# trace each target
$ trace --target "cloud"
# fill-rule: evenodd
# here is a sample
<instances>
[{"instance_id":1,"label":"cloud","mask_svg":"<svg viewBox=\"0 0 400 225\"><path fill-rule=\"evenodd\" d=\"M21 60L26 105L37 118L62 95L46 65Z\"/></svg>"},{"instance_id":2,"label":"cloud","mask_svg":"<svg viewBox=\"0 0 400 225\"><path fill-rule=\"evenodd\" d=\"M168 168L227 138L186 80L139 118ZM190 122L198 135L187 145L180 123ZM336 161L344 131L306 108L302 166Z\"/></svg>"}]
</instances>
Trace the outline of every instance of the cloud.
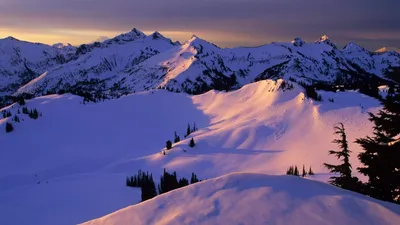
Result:
<instances>
[{"instance_id":1,"label":"cloud","mask_svg":"<svg viewBox=\"0 0 400 225\"><path fill-rule=\"evenodd\" d=\"M367 47L374 48L379 45L385 45L384 41L390 39L400 39L398 32L400 28L400 18L397 14L400 7L400 1L396 0L377 1L373 0L268 0L200 0L196 1L178 0L149 0L143 1L121 0L37 0L33 1L19 0L2 0L0 7L0 27L16 28L82 30L102 30L106 32L122 32L137 27L143 30L176 31L192 33L203 33L204 38L213 37L218 37L217 44L223 45L244 44L250 45L266 43L266 41L287 41L298 36L311 41L326 33L340 45L344 45L346 41L358 39L366 35L370 41ZM237 43L231 39L235 36L246 37L238 39ZM378 37L382 35L386 38L370 38L374 35ZM395 43L398 47L400 41Z\"/></svg>"}]
</instances>

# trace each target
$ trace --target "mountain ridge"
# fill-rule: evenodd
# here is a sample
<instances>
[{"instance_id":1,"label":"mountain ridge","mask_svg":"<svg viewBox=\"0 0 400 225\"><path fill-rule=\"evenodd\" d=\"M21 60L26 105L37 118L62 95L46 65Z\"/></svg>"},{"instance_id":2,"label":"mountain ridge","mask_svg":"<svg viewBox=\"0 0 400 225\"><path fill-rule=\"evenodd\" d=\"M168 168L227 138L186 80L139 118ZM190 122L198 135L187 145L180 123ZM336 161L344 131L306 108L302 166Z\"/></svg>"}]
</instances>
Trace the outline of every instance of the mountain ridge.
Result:
<instances>
[{"instance_id":1,"label":"mountain ridge","mask_svg":"<svg viewBox=\"0 0 400 225\"><path fill-rule=\"evenodd\" d=\"M25 63L16 70L12 63L5 63L0 73L3 85L0 89L0 95L27 95L39 96L49 93L69 92L83 95L76 90L84 90L84 95L100 96L112 98L135 92L160 88L178 92L185 92L191 94L200 94L212 89L221 90L234 90L244 85L258 80L283 78L310 85L318 83L334 85L365 83L375 88L380 85L394 84L400 80L400 54L395 52L378 53L369 51L353 42L349 42L342 50L338 49L326 34L313 43L307 43L297 37L290 43L281 43L275 42L257 47L220 48L216 45L194 35L184 43L175 42L156 31L152 34L147 35L135 28L127 33L123 33L105 41L82 45L78 47L58 48L54 53L39 57L42 61L36 62L23 54L16 56L17 60ZM44 52L56 47L39 44L30 44L43 46L41 49L35 49L27 52ZM0 57L4 58L7 53L0 48ZM20 43L20 41L12 39L12 42ZM9 82L11 76L15 81ZM19 48L29 48L21 45ZM12 60L1 60L4 62Z\"/></svg>"}]
</instances>

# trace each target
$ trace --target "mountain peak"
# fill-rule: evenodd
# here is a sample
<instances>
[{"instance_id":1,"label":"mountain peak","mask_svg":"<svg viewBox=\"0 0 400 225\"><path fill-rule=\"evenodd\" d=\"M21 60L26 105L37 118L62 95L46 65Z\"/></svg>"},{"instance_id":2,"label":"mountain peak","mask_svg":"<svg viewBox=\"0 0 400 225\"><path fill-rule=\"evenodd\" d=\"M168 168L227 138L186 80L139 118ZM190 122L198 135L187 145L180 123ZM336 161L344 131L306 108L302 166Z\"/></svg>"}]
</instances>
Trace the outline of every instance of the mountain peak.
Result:
<instances>
[{"instance_id":1,"label":"mountain peak","mask_svg":"<svg viewBox=\"0 0 400 225\"><path fill-rule=\"evenodd\" d=\"M320 37L317 41L318 42L324 42L329 41L329 37L326 35L324 35Z\"/></svg>"},{"instance_id":2,"label":"mountain peak","mask_svg":"<svg viewBox=\"0 0 400 225\"><path fill-rule=\"evenodd\" d=\"M331 41L327 35L324 35L322 36L314 43L319 44L326 44L332 46L334 48L336 48L335 44Z\"/></svg>"},{"instance_id":3,"label":"mountain peak","mask_svg":"<svg viewBox=\"0 0 400 225\"><path fill-rule=\"evenodd\" d=\"M157 31L156 31L150 35L146 37L146 39L159 40L163 40L168 42L172 44L173 45L180 45L179 41L178 43L174 42L170 39L166 37Z\"/></svg>"},{"instance_id":4,"label":"mountain peak","mask_svg":"<svg viewBox=\"0 0 400 225\"><path fill-rule=\"evenodd\" d=\"M5 38L2 40L7 40L16 41L20 41L18 39L11 36L9 36Z\"/></svg>"},{"instance_id":5,"label":"mountain peak","mask_svg":"<svg viewBox=\"0 0 400 225\"><path fill-rule=\"evenodd\" d=\"M297 37L292 41L292 43L293 45L299 47L303 46L305 43L301 38Z\"/></svg>"},{"instance_id":6,"label":"mountain peak","mask_svg":"<svg viewBox=\"0 0 400 225\"><path fill-rule=\"evenodd\" d=\"M195 34L192 34L191 38L189 39L191 40L195 40L200 38Z\"/></svg>"},{"instance_id":7,"label":"mountain peak","mask_svg":"<svg viewBox=\"0 0 400 225\"><path fill-rule=\"evenodd\" d=\"M128 33L131 33L139 37L146 36L143 32L135 28L134 28Z\"/></svg>"},{"instance_id":8,"label":"mountain peak","mask_svg":"<svg viewBox=\"0 0 400 225\"><path fill-rule=\"evenodd\" d=\"M154 33L150 35L153 39L167 39L167 38L157 31L154 32Z\"/></svg>"},{"instance_id":9,"label":"mountain peak","mask_svg":"<svg viewBox=\"0 0 400 225\"><path fill-rule=\"evenodd\" d=\"M201 45L204 46L213 46L217 48L219 48L219 47L212 43L205 40L201 38L200 38L194 34L193 34L191 38L192 39L190 39L185 43L195 47L196 48Z\"/></svg>"},{"instance_id":10,"label":"mountain peak","mask_svg":"<svg viewBox=\"0 0 400 225\"><path fill-rule=\"evenodd\" d=\"M146 36L144 33L139 30L135 28L133 28L130 32L124 33L121 34L113 38L106 41L107 43L114 42L128 42L137 40L145 38Z\"/></svg>"},{"instance_id":11,"label":"mountain peak","mask_svg":"<svg viewBox=\"0 0 400 225\"><path fill-rule=\"evenodd\" d=\"M193 34L189 40L186 42L192 44L192 45L197 43L200 42L206 42L206 41L198 37L197 35Z\"/></svg>"},{"instance_id":12,"label":"mountain peak","mask_svg":"<svg viewBox=\"0 0 400 225\"><path fill-rule=\"evenodd\" d=\"M364 48L354 42L350 41L352 42L350 42L342 49L345 51L358 51L356 52L367 51Z\"/></svg>"},{"instance_id":13,"label":"mountain peak","mask_svg":"<svg viewBox=\"0 0 400 225\"><path fill-rule=\"evenodd\" d=\"M395 47L383 47L375 51L376 52L380 53L392 51L400 53L400 49Z\"/></svg>"}]
</instances>

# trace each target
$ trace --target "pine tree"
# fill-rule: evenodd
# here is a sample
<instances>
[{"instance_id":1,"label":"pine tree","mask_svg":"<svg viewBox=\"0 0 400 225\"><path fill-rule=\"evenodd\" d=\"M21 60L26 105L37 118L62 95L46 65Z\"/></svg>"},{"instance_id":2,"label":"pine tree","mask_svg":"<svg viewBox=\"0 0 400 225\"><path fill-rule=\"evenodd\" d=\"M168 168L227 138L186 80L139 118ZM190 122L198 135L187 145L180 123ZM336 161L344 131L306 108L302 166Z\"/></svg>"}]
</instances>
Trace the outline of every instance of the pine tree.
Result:
<instances>
[{"instance_id":1,"label":"pine tree","mask_svg":"<svg viewBox=\"0 0 400 225\"><path fill-rule=\"evenodd\" d=\"M13 131L14 129L12 124L8 122L6 124L6 132L8 133Z\"/></svg>"},{"instance_id":2,"label":"pine tree","mask_svg":"<svg viewBox=\"0 0 400 225\"><path fill-rule=\"evenodd\" d=\"M7 118L12 116L11 112L6 110L4 111L3 112L2 110L3 118Z\"/></svg>"},{"instance_id":3,"label":"pine tree","mask_svg":"<svg viewBox=\"0 0 400 225\"><path fill-rule=\"evenodd\" d=\"M192 132L191 133L198 131L197 130L196 123L193 124Z\"/></svg>"},{"instance_id":4,"label":"pine tree","mask_svg":"<svg viewBox=\"0 0 400 225\"><path fill-rule=\"evenodd\" d=\"M37 119L39 117L39 113L38 113L37 109L34 109L29 112L29 117L33 119Z\"/></svg>"},{"instance_id":5,"label":"pine tree","mask_svg":"<svg viewBox=\"0 0 400 225\"><path fill-rule=\"evenodd\" d=\"M25 114L29 114L29 111L27 107L23 107L22 109L22 113Z\"/></svg>"},{"instance_id":6,"label":"pine tree","mask_svg":"<svg viewBox=\"0 0 400 225\"><path fill-rule=\"evenodd\" d=\"M179 183L179 187L181 188L182 187L188 186L189 185L189 181L185 178L181 178L178 183Z\"/></svg>"},{"instance_id":7,"label":"pine tree","mask_svg":"<svg viewBox=\"0 0 400 225\"><path fill-rule=\"evenodd\" d=\"M176 143L180 142L180 138L177 134L175 130L174 137L175 135L174 142L175 143Z\"/></svg>"},{"instance_id":8,"label":"pine tree","mask_svg":"<svg viewBox=\"0 0 400 225\"><path fill-rule=\"evenodd\" d=\"M20 122L20 120L18 116L16 114L14 117L14 121L16 122Z\"/></svg>"},{"instance_id":9,"label":"pine tree","mask_svg":"<svg viewBox=\"0 0 400 225\"><path fill-rule=\"evenodd\" d=\"M152 199L153 197L157 196L157 192L155 183L153 179L152 174L150 174L149 183L149 190L150 188L149 192L151 196Z\"/></svg>"},{"instance_id":10,"label":"pine tree","mask_svg":"<svg viewBox=\"0 0 400 225\"><path fill-rule=\"evenodd\" d=\"M175 172L172 174L168 173L165 168L163 174L160 178L160 183L158 189L159 189L159 193L162 194L178 188L179 188L179 184L177 178L176 172Z\"/></svg>"},{"instance_id":11,"label":"pine tree","mask_svg":"<svg viewBox=\"0 0 400 225\"><path fill-rule=\"evenodd\" d=\"M329 183L336 186L346 189L354 191L359 191L358 184L358 179L352 176L352 167L349 161L351 151L349 149L346 135L345 130L343 123L340 123L334 127L335 131L334 133L340 137L339 139L334 139L332 143L337 144L341 150L339 151L330 150L328 155L335 155L339 160L340 158L343 164L337 165L333 165L325 163L324 162L324 166L332 173L339 173L339 177L331 177Z\"/></svg>"},{"instance_id":12,"label":"pine tree","mask_svg":"<svg viewBox=\"0 0 400 225\"><path fill-rule=\"evenodd\" d=\"M154 181L151 173L150 175L147 173L143 175L141 187L141 197L142 201L145 201L154 197L158 194L157 193Z\"/></svg>"},{"instance_id":13,"label":"pine tree","mask_svg":"<svg viewBox=\"0 0 400 225\"><path fill-rule=\"evenodd\" d=\"M188 124L186 135L185 137L189 136L191 133L191 131L190 124Z\"/></svg>"},{"instance_id":14,"label":"pine tree","mask_svg":"<svg viewBox=\"0 0 400 225\"><path fill-rule=\"evenodd\" d=\"M193 148L195 145L194 139L192 138L189 143L189 147Z\"/></svg>"},{"instance_id":15,"label":"pine tree","mask_svg":"<svg viewBox=\"0 0 400 225\"><path fill-rule=\"evenodd\" d=\"M172 148L172 143L169 139L166 143L166 149L169 150Z\"/></svg>"},{"instance_id":16,"label":"pine tree","mask_svg":"<svg viewBox=\"0 0 400 225\"><path fill-rule=\"evenodd\" d=\"M384 100L382 100L383 105L383 109L379 111L376 115L370 113L370 119L374 124L374 136L357 139L356 143L360 144L363 150L358 157L363 165L364 166L358 168L358 171L368 177L368 181L364 186L366 194L381 200L400 203L400 119L400 93L396 92L395 94L389 96Z\"/></svg>"},{"instance_id":17,"label":"pine tree","mask_svg":"<svg viewBox=\"0 0 400 225\"><path fill-rule=\"evenodd\" d=\"M192 173L191 177L190 184L193 184L199 182L199 180L196 175L197 174Z\"/></svg>"},{"instance_id":18,"label":"pine tree","mask_svg":"<svg viewBox=\"0 0 400 225\"><path fill-rule=\"evenodd\" d=\"M26 104L24 99L25 98L22 97L18 98L18 102L20 106L22 106Z\"/></svg>"},{"instance_id":19,"label":"pine tree","mask_svg":"<svg viewBox=\"0 0 400 225\"><path fill-rule=\"evenodd\" d=\"M311 167L311 165L309 169L308 175L313 176L311 175L315 175Z\"/></svg>"},{"instance_id":20,"label":"pine tree","mask_svg":"<svg viewBox=\"0 0 400 225\"><path fill-rule=\"evenodd\" d=\"M307 173L305 169L305 166L303 165L302 173L302 177L306 177Z\"/></svg>"},{"instance_id":21,"label":"pine tree","mask_svg":"<svg viewBox=\"0 0 400 225\"><path fill-rule=\"evenodd\" d=\"M286 174L289 175L294 175L294 170L293 166L290 166L287 171Z\"/></svg>"},{"instance_id":22,"label":"pine tree","mask_svg":"<svg viewBox=\"0 0 400 225\"><path fill-rule=\"evenodd\" d=\"M322 99L322 97L316 92L315 87L311 86L304 86L305 90L305 93L306 97L310 98L316 101L321 101Z\"/></svg>"},{"instance_id":23,"label":"pine tree","mask_svg":"<svg viewBox=\"0 0 400 225\"><path fill-rule=\"evenodd\" d=\"M299 176L299 171L297 166L295 166L294 170L293 175L298 176Z\"/></svg>"}]
</instances>

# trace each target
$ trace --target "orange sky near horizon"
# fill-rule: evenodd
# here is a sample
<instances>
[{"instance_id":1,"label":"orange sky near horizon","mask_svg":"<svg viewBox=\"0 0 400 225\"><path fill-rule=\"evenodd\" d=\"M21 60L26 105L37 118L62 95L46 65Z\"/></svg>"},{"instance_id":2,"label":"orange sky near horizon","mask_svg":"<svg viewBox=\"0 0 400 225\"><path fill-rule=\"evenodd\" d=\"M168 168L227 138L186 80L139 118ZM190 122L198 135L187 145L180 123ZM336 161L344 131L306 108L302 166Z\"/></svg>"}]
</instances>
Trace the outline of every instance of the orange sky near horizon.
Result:
<instances>
[{"instance_id":1,"label":"orange sky near horizon","mask_svg":"<svg viewBox=\"0 0 400 225\"><path fill-rule=\"evenodd\" d=\"M129 32L129 30L114 31L104 30L92 30L84 29L86 30L54 29L40 29L30 30L7 28L0 28L0 39L11 36L20 40L47 44L64 43L69 43L76 46L86 43L90 43L101 37L106 37L111 38L123 33ZM260 39L252 38L253 42L249 42L249 37L238 35L230 35L229 41L226 38L227 33L209 32L199 32L177 31L159 31L162 35L175 41L177 40L183 42L189 39L194 34L200 37L217 44L223 44L219 47L234 47L241 43L244 45L253 45L266 44L273 41L270 36L268 39ZM155 31L140 30L148 35Z\"/></svg>"},{"instance_id":2,"label":"orange sky near horizon","mask_svg":"<svg viewBox=\"0 0 400 225\"><path fill-rule=\"evenodd\" d=\"M37 42L46 44L63 43L69 43L73 45L78 45L91 42L101 37L106 37L111 38L120 34L129 31L113 31L91 30L79 30L57 29L52 29L28 30L29 31L24 30L5 28L0 29L0 38L4 38L10 36L22 40L32 42ZM172 39L181 39L188 34L181 34L178 32L173 32ZM142 31L147 34L153 33L150 31Z\"/></svg>"}]
</instances>

